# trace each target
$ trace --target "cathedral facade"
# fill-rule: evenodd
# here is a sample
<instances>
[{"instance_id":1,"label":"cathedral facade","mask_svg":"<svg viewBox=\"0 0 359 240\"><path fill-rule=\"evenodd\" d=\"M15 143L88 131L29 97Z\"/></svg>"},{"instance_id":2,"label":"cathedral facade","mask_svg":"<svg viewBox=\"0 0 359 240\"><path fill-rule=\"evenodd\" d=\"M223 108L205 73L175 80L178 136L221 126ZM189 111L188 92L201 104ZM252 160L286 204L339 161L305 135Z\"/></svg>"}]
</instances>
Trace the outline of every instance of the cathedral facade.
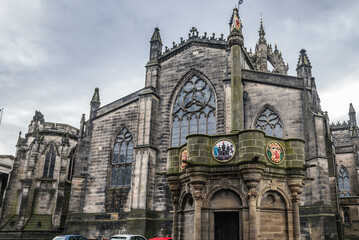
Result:
<instances>
[{"instance_id":1,"label":"cathedral facade","mask_svg":"<svg viewBox=\"0 0 359 240\"><path fill-rule=\"evenodd\" d=\"M244 46L241 20L235 8L230 21L229 37L200 35L196 28L191 28L188 38L163 49L160 31L156 28L150 41L150 56L147 64L144 88L104 106L101 106L99 89L96 89L90 103L90 113L87 120L83 114L79 129L65 124L47 123L40 112L36 112L25 137L19 136L14 163L2 204L0 236L10 236L15 239L36 236L49 236L60 232L81 234L93 238L106 238L119 233L138 233L147 237L171 236L176 240L197 240L294 239L359 239L359 185L358 128L353 104L349 108L349 122L330 124L328 114L322 111L311 64L305 50L300 50L296 76L288 76L288 69L277 46L267 43L262 21L259 30L259 39L253 52Z\"/></svg>"}]
</instances>

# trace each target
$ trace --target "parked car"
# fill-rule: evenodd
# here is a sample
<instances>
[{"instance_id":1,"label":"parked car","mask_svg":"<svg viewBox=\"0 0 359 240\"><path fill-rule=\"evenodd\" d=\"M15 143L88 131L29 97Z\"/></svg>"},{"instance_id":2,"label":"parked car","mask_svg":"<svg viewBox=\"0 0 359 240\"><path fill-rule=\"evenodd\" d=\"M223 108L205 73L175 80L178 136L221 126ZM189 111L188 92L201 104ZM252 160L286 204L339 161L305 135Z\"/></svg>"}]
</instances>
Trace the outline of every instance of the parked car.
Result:
<instances>
[{"instance_id":1,"label":"parked car","mask_svg":"<svg viewBox=\"0 0 359 240\"><path fill-rule=\"evenodd\" d=\"M85 237L80 235L60 235L62 236L58 236L54 238L52 239L54 240L89 240Z\"/></svg>"},{"instance_id":2,"label":"parked car","mask_svg":"<svg viewBox=\"0 0 359 240\"><path fill-rule=\"evenodd\" d=\"M110 240L147 240L147 239L140 235L133 235L128 234L124 235L115 235L110 238Z\"/></svg>"},{"instance_id":3,"label":"parked car","mask_svg":"<svg viewBox=\"0 0 359 240\"><path fill-rule=\"evenodd\" d=\"M150 240L172 240L172 237L157 237L149 239Z\"/></svg>"}]
</instances>

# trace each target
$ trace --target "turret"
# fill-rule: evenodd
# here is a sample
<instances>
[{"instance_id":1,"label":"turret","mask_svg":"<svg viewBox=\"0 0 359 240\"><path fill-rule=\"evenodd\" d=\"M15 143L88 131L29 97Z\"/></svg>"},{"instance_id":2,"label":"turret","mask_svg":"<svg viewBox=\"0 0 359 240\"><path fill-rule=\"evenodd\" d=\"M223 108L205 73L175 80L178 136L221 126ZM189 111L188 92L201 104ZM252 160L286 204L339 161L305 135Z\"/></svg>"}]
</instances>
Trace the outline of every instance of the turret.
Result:
<instances>
[{"instance_id":1,"label":"turret","mask_svg":"<svg viewBox=\"0 0 359 240\"><path fill-rule=\"evenodd\" d=\"M96 113L95 111L99 108L101 103L100 104L99 88L95 88L95 89L92 99L90 103L91 108L90 109L90 117L91 119L95 117L96 117Z\"/></svg>"},{"instance_id":2,"label":"turret","mask_svg":"<svg viewBox=\"0 0 359 240\"><path fill-rule=\"evenodd\" d=\"M158 60L158 58L162 53L162 43L159 28L156 27L154 32L150 41L150 54L149 61L146 65L146 84L145 82L146 87L150 87L150 86L155 88L157 87L158 75L160 67Z\"/></svg>"},{"instance_id":3,"label":"turret","mask_svg":"<svg viewBox=\"0 0 359 240\"><path fill-rule=\"evenodd\" d=\"M349 110L349 123L351 128L353 128L357 127L356 118L356 113L352 103L350 103Z\"/></svg>"},{"instance_id":4,"label":"turret","mask_svg":"<svg viewBox=\"0 0 359 240\"><path fill-rule=\"evenodd\" d=\"M232 132L237 131L244 129L244 125L243 94L242 71L241 58L243 42L242 28L242 24L240 20L237 8L234 8L232 16L230 22L230 34L228 37L228 43L230 48L231 54L231 101L231 128Z\"/></svg>"}]
</instances>

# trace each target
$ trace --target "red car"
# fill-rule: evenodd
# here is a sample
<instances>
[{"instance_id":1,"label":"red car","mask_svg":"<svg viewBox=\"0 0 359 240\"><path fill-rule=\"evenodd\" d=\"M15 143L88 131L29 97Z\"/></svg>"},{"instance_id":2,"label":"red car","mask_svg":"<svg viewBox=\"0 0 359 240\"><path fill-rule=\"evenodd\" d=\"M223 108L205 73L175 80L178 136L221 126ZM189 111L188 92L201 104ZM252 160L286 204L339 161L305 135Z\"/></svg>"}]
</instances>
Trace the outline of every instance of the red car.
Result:
<instances>
[{"instance_id":1,"label":"red car","mask_svg":"<svg viewBox=\"0 0 359 240\"><path fill-rule=\"evenodd\" d=\"M155 237L157 238L152 238L148 240L172 240L172 237Z\"/></svg>"}]
</instances>

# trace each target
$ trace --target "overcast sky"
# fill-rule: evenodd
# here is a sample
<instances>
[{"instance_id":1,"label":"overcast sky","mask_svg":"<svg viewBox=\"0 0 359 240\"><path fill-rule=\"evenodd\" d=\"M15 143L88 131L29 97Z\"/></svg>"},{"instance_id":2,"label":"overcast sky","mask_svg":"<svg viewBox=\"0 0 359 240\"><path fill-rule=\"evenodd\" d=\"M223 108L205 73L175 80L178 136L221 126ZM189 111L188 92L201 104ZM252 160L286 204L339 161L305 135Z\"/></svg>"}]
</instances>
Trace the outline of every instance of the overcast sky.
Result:
<instances>
[{"instance_id":1,"label":"overcast sky","mask_svg":"<svg viewBox=\"0 0 359 240\"><path fill-rule=\"evenodd\" d=\"M144 87L145 66L149 56L149 41L156 26L160 28L162 40L165 46L172 46L172 42L179 42L180 37L187 38L190 28L195 26L202 36L203 32L228 35L228 23L237 0L183 0L179 1L169 0L109 0L105 1L91 0L0 0L0 108L5 108L0 128L0 154L15 154L15 146L20 130L25 134L36 109L45 115L45 121L65 123L78 127L82 113L89 114L89 104L95 87L99 87L102 106ZM323 110L329 112L330 120L336 122L348 119L349 102L352 102L359 113L359 1L355 0L335 1L331 0L245 0L240 9L240 16L244 26L245 47L253 49L257 41L261 11L268 43L277 44L283 55L284 61L289 63L289 75L296 75L295 69L300 49L305 48L313 67L312 72L316 80Z\"/></svg>"}]
</instances>

